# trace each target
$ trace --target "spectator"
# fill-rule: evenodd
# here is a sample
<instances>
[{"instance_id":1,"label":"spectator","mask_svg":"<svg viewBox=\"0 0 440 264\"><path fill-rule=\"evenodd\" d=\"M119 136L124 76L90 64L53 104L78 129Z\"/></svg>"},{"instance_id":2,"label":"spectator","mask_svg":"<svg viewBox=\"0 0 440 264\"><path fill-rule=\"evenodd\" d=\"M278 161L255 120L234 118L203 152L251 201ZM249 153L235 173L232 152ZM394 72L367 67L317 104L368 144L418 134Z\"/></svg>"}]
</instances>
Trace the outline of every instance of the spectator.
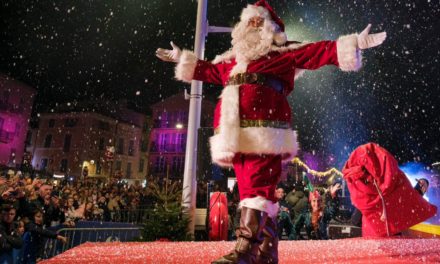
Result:
<instances>
[{"instance_id":1,"label":"spectator","mask_svg":"<svg viewBox=\"0 0 440 264\"><path fill-rule=\"evenodd\" d=\"M44 214L43 210L39 208L35 208L31 215L31 221L25 225L25 235L23 253L24 264L33 264L41 260L43 256L43 252L45 243L45 238L50 238L59 240L63 243L67 243L67 238L47 229L44 228Z\"/></svg>"},{"instance_id":2,"label":"spectator","mask_svg":"<svg viewBox=\"0 0 440 264\"><path fill-rule=\"evenodd\" d=\"M301 183L301 185L296 185L292 191L287 194L285 201L290 205L291 211L290 210L291 214L292 223L296 222L300 214L306 212L308 209L309 204L308 197L304 189L304 187Z\"/></svg>"},{"instance_id":3,"label":"spectator","mask_svg":"<svg viewBox=\"0 0 440 264\"><path fill-rule=\"evenodd\" d=\"M79 200L79 196L78 194L74 194L73 197L73 205L75 209L78 209L81 203L80 198Z\"/></svg>"},{"instance_id":4,"label":"spectator","mask_svg":"<svg viewBox=\"0 0 440 264\"><path fill-rule=\"evenodd\" d=\"M288 240L295 240L294 229L290 215L291 208L284 198L285 198L285 193L283 187L279 186L276 190L275 196L278 200L279 206L280 208L277 219L278 229L278 236L280 240L282 237L283 231L285 231L287 236L288 236Z\"/></svg>"},{"instance_id":5,"label":"spectator","mask_svg":"<svg viewBox=\"0 0 440 264\"><path fill-rule=\"evenodd\" d=\"M23 246L17 249L14 248L13 250L13 254L14 264L19 264L23 263ZM19 235L23 242L24 243L25 224L23 220L22 219L18 221L17 226L17 234Z\"/></svg>"},{"instance_id":6,"label":"spectator","mask_svg":"<svg viewBox=\"0 0 440 264\"><path fill-rule=\"evenodd\" d=\"M304 224L306 232L309 239L328 239L327 230L328 224L332 218L336 215L339 207L339 200L337 194L341 187L341 183L337 183L330 186L328 190L325 193L326 197L324 207L321 195L317 190L314 191L309 194L310 207L310 211L300 214L298 219L295 223L295 231L299 231ZM295 232L296 237L298 238L298 234L299 233Z\"/></svg>"},{"instance_id":7,"label":"spectator","mask_svg":"<svg viewBox=\"0 0 440 264\"><path fill-rule=\"evenodd\" d=\"M13 263L13 249L21 249L23 242L21 237L14 226L14 220L16 216L16 209L11 205L5 204L2 208L1 214L0 235L0 264L8 264Z\"/></svg>"},{"instance_id":8,"label":"spectator","mask_svg":"<svg viewBox=\"0 0 440 264\"><path fill-rule=\"evenodd\" d=\"M110 212L111 216L111 219L114 220L117 212L118 211L120 210L120 206L119 203L120 197L117 195L111 194L110 197L111 197L108 203L108 208Z\"/></svg>"},{"instance_id":9,"label":"spectator","mask_svg":"<svg viewBox=\"0 0 440 264\"><path fill-rule=\"evenodd\" d=\"M38 191L37 199L29 201L28 208L27 212L30 213L34 212L37 208L41 210L43 212L44 216L44 221L43 225L46 227L50 227L51 225L54 209L51 199L51 195L52 191L53 188L51 184L46 182L46 183L41 184ZM32 219L32 217L29 218Z\"/></svg>"},{"instance_id":10,"label":"spectator","mask_svg":"<svg viewBox=\"0 0 440 264\"><path fill-rule=\"evenodd\" d=\"M69 223L66 223L66 219L65 216L64 211L60 204L63 201L60 201L59 192L54 190L51 194L51 202L52 208L51 221L50 226L57 226L61 224L65 224L69 225Z\"/></svg>"},{"instance_id":11,"label":"spectator","mask_svg":"<svg viewBox=\"0 0 440 264\"><path fill-rule=\"evenodd\" d=\"M429 181L425 178L419 178L421 179L416 179L417 182L414 188L421 196L425 196L423 195L428 191L429 185Z\"/></svg>"},{"instance_id":12,"label":"spectator","mask_svg":"<svg viewBox=\"0 0 440 264\"><path fill-rule=\"evenodd\" d=\"M97 207L102 210L103 214L103 220L106 221L110 221L111 217L110 216L110 210L109 210L107 201L105 197L106 196L100 196L98 200Z\"/></svg>"}]
</instances>

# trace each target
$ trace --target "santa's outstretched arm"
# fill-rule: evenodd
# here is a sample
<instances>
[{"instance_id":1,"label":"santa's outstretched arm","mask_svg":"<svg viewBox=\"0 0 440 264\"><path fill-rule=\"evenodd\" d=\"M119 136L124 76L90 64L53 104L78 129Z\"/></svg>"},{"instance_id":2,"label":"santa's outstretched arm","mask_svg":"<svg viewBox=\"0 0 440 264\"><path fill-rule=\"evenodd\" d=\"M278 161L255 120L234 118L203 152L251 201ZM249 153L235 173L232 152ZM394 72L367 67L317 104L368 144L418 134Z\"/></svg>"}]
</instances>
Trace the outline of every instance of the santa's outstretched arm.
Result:
<instances>
[{"instance_id":1,"label":"santa's outstretched arm","mask_svg":"<svg viewBox=\"0 0 440 264\"><path fill-rule=\"evenodd\" d=\"M178 46L171 42L172 50L169 50L160 48L156 50L156 56L160 59L167 62L173 62L177 64L175 70L175 78L178 80L189 83L193 80L197 80L205 82L210 83L221 85L224 84L221 77L226 69L223 64L214 64L210 62L203 60L198 59L196 55L192 51L186 50L181 50Z\"/></svg>"},{"instance_id":2,"label":"santa's outstretched arm","mask_svg":"<svg viewBox=\"0 0 440 264\"><path fill-rule=\"evenodd\" d=\"M375 47L383 43L386 38L386 32L382 32L373 34L369 34L371 23L359 34L353 34L341 37L334 41L322 41L305 45L298 49L294 50L289 54L297 69L298 68L313 70L317 69L325 65L335 65L344 71L356 71L361 68L362 64L361 50Z\"/></svg>"}]
</instances>

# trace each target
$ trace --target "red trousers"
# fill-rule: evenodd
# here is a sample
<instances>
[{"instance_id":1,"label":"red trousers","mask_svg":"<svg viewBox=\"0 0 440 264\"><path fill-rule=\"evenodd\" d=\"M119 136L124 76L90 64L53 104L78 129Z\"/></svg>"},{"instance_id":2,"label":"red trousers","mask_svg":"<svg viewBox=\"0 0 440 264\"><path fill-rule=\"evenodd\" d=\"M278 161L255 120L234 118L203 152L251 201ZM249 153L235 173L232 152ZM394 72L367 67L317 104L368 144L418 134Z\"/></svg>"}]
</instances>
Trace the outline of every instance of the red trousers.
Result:
<instances>
[{"instance_id":1,"label":"red trousers","mask_svg":"<svg viewBox=\"0 0 440 264\"><path fill-rule=\"evenodd\" d=\"M243 154L237 153L234 158L233 161L234 170L236 175L240 197L240 201L247 198L253 198L259 196L263 197L275 203L277 200L275 197L275 190L281 175L281 165L282 159L281 155L273 155L263 154L259 155L255 154Z\"/></svg>"}]
</instances>

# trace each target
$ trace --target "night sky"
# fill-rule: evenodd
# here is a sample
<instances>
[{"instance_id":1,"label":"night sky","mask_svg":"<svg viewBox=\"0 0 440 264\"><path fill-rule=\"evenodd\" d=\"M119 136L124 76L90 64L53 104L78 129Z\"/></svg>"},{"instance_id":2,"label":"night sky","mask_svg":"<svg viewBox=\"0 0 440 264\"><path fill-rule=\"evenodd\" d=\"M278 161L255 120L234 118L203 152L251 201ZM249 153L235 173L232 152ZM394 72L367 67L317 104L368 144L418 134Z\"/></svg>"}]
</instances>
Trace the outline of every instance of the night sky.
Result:
<instances>
[{"instance_id":1,"label":"night sky","mask_svg":"<svg viewBox=\"0 0 440 264\"><path fill-rule=\"evenodd\" d=\"M408 1L358 1L314 0L310 1L268 0L286 24L286 31L290 40L305 41L317 41L323 39L335 39L339 36L360 31L369 23L373 23L372 32L386 31L389 36L381 47L364 51L364 67L359 73L343 73L333 66L307 73L296 84L295 92L289 97L294 113L294 127L298 130L301 148L308 152L332 154L340 167L356 146L371 141L377 142L396 155L400 163L415 161L428 165L440 159L439 143L440 127L440 79L439 75L440 45L440 0ZM3 0L1 6L0 71L30 85L38 90L34 114L50 110L58 104L68 102L74 103L86 99L108 100L116 103L116 99L127 98L133 107L148 113L150 105L190 86L173 80L173 66L155 59L154 52L159 47L168 48L170 39L182 47L193 49L197 1L183 0L168 1L162 0L41 1L29 0ZM211 25L230 26L237 22L242 7L255 1L209 0L208 17ZM205 56L210 59L230 47L230 35L217 34L207 37ZM207 98L215 98L221 92L221 87L205 86Z\"/></svg>"}]
</instances>

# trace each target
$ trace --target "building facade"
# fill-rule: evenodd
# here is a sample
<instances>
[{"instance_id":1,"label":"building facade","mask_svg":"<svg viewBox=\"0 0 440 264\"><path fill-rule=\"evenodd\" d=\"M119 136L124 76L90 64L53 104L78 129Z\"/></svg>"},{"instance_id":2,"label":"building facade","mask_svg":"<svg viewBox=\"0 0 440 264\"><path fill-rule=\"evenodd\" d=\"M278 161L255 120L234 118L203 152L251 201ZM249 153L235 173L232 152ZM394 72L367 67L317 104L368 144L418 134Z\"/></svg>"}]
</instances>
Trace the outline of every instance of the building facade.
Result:
<instances>
[{"instance_id":1,"label":"building facade","mask_svg":"<svg viewBox=\"0 0 440 264\"><path fill-rule=\"evenodd\" d=\"M187 130L189 107L189 100L185 100L183 94L177 94L151 106L152 110L152 118L153 126L150 134L149 155L149 175L156 177L166 177L178 179L183 177L184 166L185 162L185 154L187 135ZM209 101L203 99L200 126L203 127L212 127L212 116L214 112L215 105Z\"/></svg>"},{"instance_id":2,"label":"building facade","mask_svg":"<svg viewBox=\"0 0 440 264\"><path fill-rule=\"evenodd\" d=\"M31 116L32 108L34 100L36 94L36 90L23 83L15 80L5 75L0 74L0 165L10 167L18 167L22 164L25 150L25 144L29 121Z\"/></svg>"},{"instance_id":3,"label":"building facade","mask_svg":"<svg viewBox=\"0 0 440 264\"><path fill-rule=\"evenodd\" d=\"M33 153L32 165L36 169L59 175L67 175L77 180L93 178L102 178L106 179L115 177L120 179L137 180L144 180L147 172L148 148L148 119L146 115L127 110L118 112L118 117L106 115L95 112L82 112L48 113L41 114L38 129L34 130L33 142L28 148Z\"/></svg>"}]
</instances>

